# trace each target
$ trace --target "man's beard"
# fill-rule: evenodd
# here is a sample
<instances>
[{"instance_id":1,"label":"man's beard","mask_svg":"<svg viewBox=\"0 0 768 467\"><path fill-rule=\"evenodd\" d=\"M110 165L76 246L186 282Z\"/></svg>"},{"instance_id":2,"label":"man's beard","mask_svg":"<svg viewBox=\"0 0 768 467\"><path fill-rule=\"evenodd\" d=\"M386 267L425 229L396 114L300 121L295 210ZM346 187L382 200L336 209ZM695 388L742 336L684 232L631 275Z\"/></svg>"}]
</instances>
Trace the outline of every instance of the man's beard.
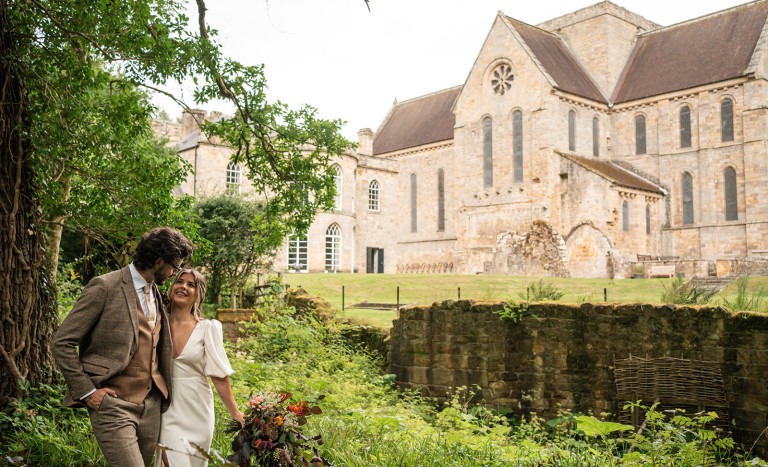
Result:
<instances>
[{"instance_id":1,"label":"man's beard","mask_svg":"<svg viewBox=\"0 0 768 467\"><path fill-rule=\"evenodd\" d=\"M163 275L161 271L162 271L163 267L159 270L154 272L154 280L155 284L159 286L164 284L165 280L169 277L167 275Z\"/></svg>"}]
</instances>

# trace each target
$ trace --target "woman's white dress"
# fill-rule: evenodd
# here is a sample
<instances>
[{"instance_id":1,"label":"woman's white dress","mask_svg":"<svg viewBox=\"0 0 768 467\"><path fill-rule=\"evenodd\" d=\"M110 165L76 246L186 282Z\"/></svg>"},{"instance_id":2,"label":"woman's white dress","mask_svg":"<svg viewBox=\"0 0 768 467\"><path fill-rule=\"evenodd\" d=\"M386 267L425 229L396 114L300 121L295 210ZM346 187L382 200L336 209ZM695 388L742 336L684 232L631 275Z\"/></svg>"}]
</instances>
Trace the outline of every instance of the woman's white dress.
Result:
<instances>
[{"instance_id":1,"label":"woman's white dress","mask_svg":"<svg viewBox=\"0 0 768 467\"><path fill-rule=\"evenodd\" d=\"M166 412L162 414L161 425L160 443L172 449L165 452L170 466L207 466L207 461L199 456L192 442L206 451L210 450L214 426L214 412L213 395L207 376L225 377L233 373L223 346L222 324L216 320L200 320L193 330L186 345L172 363L172 403ZM159 458L156 465L162 465Z\"/></svg>"}]
</instances>

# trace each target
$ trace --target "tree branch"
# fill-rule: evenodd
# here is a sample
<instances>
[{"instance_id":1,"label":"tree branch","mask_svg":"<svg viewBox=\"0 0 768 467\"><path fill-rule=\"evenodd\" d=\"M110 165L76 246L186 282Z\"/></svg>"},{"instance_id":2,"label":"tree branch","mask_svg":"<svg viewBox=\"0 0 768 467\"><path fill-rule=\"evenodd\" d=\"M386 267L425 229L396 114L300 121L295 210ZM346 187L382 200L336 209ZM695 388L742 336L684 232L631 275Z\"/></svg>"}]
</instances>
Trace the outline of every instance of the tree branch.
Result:
<instances>
[{"instance_id":1,"label":"tree branch","mask_svg":"<svg viewBox=\"0 0 768 467\"><path fill-rule=\"evenodd\" d=\"M31 0L31 2L44 12L47 17L63 32L72 37L80 37L90 44L110 60L114 60L115 59L114 55L106 50L96 41L82 32L69 29L62 24L49 9L36 0Z\"/></svg>"}]
</instances>

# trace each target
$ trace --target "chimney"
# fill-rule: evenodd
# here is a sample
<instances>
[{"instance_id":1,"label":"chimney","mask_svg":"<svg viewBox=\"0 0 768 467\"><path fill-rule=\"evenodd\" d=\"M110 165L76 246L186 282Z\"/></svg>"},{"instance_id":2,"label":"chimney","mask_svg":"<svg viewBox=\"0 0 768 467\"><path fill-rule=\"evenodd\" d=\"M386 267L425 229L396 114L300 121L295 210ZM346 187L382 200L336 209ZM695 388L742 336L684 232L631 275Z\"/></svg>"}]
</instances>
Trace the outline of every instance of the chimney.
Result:
<instances>
[{"instance_id":1,"label":"chimney","mask_svg":"<svg viewBox=\"0 0 768 467\"><path fill-rule=\"evenodd\" d=\"M182 116L182 129L181 133L183 138L200 129L199 124L205 120L207 112L202 109L188 109L190 110L185 110Z\"/></svg>"},{"instance_id":2,"label":"chimney","mask_svg":"<svg viewBox=\"0 0 768 467\"><path fill-rule=\"evenodd\" d=\"M207 118L208 122L216 122L222 118L223 113L218 111L211 111Z\"/></svg>"},{"instance_id":3,"label":"chimney","mask_svg":"<svg viewBox=\"0 0 768 467\"><path fill-rule=\"evenodd\" d=\"M373 139L374 133L370 128L363 128L358 131L358 148L357 152L362 155L366 155L371 156L372 154Z\"/></svg>"}]
</instances>

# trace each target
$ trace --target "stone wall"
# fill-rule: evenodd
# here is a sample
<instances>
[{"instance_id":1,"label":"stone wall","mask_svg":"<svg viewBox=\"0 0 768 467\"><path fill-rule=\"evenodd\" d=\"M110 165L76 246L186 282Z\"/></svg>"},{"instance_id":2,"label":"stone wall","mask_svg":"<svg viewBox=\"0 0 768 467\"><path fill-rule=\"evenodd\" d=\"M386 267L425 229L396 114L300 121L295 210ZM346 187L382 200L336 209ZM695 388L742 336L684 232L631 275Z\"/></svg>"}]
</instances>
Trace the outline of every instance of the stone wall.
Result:
<instances>
[{"instance_id":1,"label":"stone wall","mask_svg":"<svg viewBox=\"0 0 768 467\"><path fill-rule=\"evenodd\" d=\"M391 332L389 367L401 387L417 388L427 395L443 400L451 388L477 385L488 405L509 407L522 417L534 412L547 418L554 417L561 408L598 415L604 412L619 413L614 374L614 361L632 356L647 358L672 357L696 361L717 362L722 372L734 439L748 448L757 440L755 450L764 456L768 453L768 438L759 436L768 422L768 315L747 313L731 314L719 308L639 305L600 305L532 304L517 323L502 319L494 312L503 309L502 303L477 303L470 301L448 301L429 307L409 307L401 310Z\"/></svg>"}]
</instances>

